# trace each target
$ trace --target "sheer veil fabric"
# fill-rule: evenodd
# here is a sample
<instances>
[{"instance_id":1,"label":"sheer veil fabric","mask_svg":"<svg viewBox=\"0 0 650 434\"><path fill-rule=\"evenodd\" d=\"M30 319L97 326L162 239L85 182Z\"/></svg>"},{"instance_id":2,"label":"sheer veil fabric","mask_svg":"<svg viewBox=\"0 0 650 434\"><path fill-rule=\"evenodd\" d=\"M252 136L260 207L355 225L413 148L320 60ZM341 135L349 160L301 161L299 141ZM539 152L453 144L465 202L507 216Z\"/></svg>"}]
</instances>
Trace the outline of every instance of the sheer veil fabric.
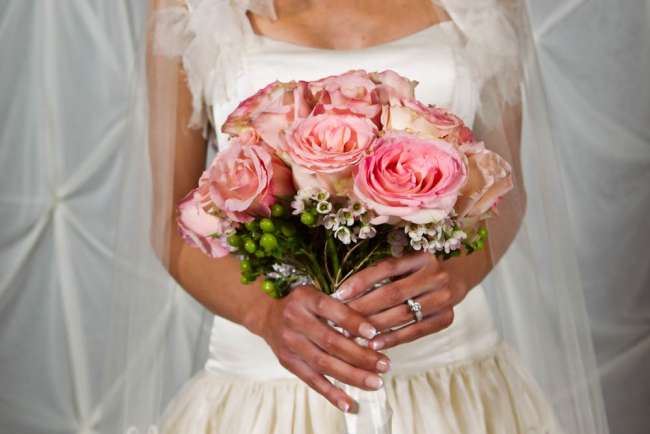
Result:
<instances>
[{"instance_id":1,"label":"sheer veil fabric","mask_svg":"<svg viewBox=\"0 0 650 434\"><path fill-rule=\"evenodd\" d=\"M561 180L555 145L551 137L544 94L525 4L515 0L431 0L445 10L463 37L459 51L468 61L477 88L478 114L474 128L489 147L513 164L516 188L502 201L500 215L489 222L491 256L496 265L482 284L500 335L512 347L553 406L566 434L604 434L608 431L591 338ZM204 330L210 317L188 299L166 271L166 243L173 228L168 217L172 204L174 147L177 135L185 128L202 128L207 139L213 137L206 102L221 104L231 100L227 83L241 75L240 51L248 34L234 11L238 8L274 19L276 14L272 1L180 0L152 1L148 33L142 37L141 55L135 68L131 106L131 131L128 160L123 177L123 190L116 250L111 334L107 338L106 387L124 405L116 423L120 432L130 427L143 433L157 424L167 402L187 374L177 370L178 363L192 358L197 331ZM194 96L190 126L177 124L176 84L180 73L184 75ZM184 332L184 348L169 348ZM153 44L155 51L147 60L146 47ZM523 116L523 131L520 135L520 112Z\"/></svg>"}]
</instances>

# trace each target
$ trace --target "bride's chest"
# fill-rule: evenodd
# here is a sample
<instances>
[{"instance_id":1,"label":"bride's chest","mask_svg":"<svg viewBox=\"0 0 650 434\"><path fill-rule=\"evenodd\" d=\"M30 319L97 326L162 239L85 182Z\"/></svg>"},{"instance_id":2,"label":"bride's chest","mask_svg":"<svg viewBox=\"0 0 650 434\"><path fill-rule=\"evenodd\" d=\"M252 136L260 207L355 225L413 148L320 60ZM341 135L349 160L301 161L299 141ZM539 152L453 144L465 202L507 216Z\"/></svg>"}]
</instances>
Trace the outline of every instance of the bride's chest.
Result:
<instances>
[{"instance_id":1,"label":"bride's chest","mask_svg":"<svg viewBox=\"0 0 650 434\"><path fill-rule=\"evenodd\" d=\"M390 69L417 82L416 95L421 102L449 108L471 125L474 117L476 93L467 65L459 55L457 34L449 23L442 23L391 42L361 49L343 50L319 49L297 45L252 34L240 56L242 67L237 77L228 83L231 88L229 93L234 96L228 103L213 106L213 118L215 125L219 126L238 103L273 81L314 80L327 76L339 74L352 69L364 69L368 71L379 71ZM219 134L218 139L221 144L226 138Z\"/></svg>"}]
</instances>

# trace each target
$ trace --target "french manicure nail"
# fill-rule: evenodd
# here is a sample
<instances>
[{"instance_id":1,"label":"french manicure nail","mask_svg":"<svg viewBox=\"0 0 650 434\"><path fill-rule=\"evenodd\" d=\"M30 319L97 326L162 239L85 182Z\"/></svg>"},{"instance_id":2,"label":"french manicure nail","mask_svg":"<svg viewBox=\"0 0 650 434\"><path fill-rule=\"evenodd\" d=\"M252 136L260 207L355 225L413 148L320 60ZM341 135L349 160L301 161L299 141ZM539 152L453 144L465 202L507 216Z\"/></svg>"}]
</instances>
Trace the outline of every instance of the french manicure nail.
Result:
<instances>
[{"instance_id":1,"label":"french manicure nail","mask_svg":"<svg viewBox=\"0 0 650 434\"><path fill-rule=\"evenodd\" d=\"M376 366L378 371L385 373L389 371L390 369L390 361L387 359L382 359L378 361Z\"/></svg>"},{"instance_id":2,"label":"french manicure nail","mask_svg":"<svg viewBox=\"0 0 650 434\"><path fill-rule=\"evenodd\" d=\"M383 341L379 340L375 340L377 341L373 341L369 342L369 345L371 349L376 350L380 350L384 345Z\"/></svg>"},{"instance_id":3,"label":"french manicure nail","mask_svg":"<svg viewBox=\"0 0 650 434\"><path fill-rule=\"evenodd\" d=\"M349 295L349 288L345 286L342 286L336 291L332 294L332 296L340 301L344 301Z\"/></svg>"},{"instance_id":4,"label":"french manicure nail","mask_svg":"<svg viewBox=\"0 0 650 434\"><path fill-rule=\"evenodd\" d=\"M346 413L349 412L350 407L348 403L346 401L342 400L340 400L337 405L340 410Z\"/></svg>"},{"instance_id":5,"label":"french manicure nail","mask_svg":"<svg viewBox=\"0 0 650 434\"><path fill-rule=\"evenodd\" d=\"M377 333L377 331L371 324L367 323L362 323L359 328L359 332L361 336L367 339L371 339L375 337Z\"/></svg>"},{"instance_id":6,"label":"french manicure nail","mask_svg":"<svg viewBox=\"0 0 650 434\"><path fill-rule=\"evenodd\" d=\"M383 382L381 378L378 376L370 376L366 378L365 383L367 386L373 389L379 389L383 386Z\"/></svg>"}]
</instances>

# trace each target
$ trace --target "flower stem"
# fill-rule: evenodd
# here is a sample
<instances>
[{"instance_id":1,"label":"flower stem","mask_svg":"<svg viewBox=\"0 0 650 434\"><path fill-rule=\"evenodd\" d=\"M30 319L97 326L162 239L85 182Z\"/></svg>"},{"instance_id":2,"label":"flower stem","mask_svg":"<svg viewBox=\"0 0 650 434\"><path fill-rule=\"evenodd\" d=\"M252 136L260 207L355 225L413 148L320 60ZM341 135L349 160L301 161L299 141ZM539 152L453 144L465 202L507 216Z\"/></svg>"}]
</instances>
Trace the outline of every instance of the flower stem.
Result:
<instances>
[{"instance_id":1,"label":"flower stem","mask_svg":"<svg viewBox=\"0 0 650 434\"><path fill-rule=\"evenodd\" d=\"M308 258L311 265L310 269L312 273L320 287L321 291L325 292L326 294L330 294L331 292L330 286L328 281L325 277L322 272L321 266L318 262L313 254L309 252L304 249L300 249L298 253L302 254Z\"/></svg>"},{"instance_id":2,"label":"flower stem","mask_svg":"<svg viewBox=\"0 0 650 434\"><path fill-rule=\"evenodd\" d=\"M338 278L340 274L340 264L338 254L333 236L331 231L327 231L326 250L328 256L332 264L334 278L332 284L332 288L336 288L338 285ZM327 256L325 259L327 263Z\"/></svg>"},{"instance_id":3,"label":"flower stem","mask_svg":"<svg viewBox=\"0 0 650 434\"><path fill-rule=\"evenodd\" d=\"M372 256L381 245L381 243L378 243L368 254L368 255L361 260L358 264L353 267L351 271L346 274L341 281L345 280L356 272L364 266L365 264Z\"/></svg>"}]
</instances>

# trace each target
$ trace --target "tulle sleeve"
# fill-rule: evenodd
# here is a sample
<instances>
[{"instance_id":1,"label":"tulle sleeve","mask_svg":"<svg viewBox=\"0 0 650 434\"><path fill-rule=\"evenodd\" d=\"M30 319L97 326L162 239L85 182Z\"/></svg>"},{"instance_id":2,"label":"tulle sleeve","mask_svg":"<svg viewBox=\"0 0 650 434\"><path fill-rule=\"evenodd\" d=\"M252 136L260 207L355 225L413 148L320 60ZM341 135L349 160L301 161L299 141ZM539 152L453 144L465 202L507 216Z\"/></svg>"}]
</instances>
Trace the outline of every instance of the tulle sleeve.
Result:
<instances>
[{"instance_id":1,"label":"tulle sleeve","mask_svg":"<svg viewBox=\"0 0 650 434\"><path fill-rule=\"evenodd\" d=\"M193 113L188 126L196 128L204 127L208 119L206 107L228 101L232 98L232 87L228 83L234 83L242 71L241 50L250 26L245 11L250 10L259 15L276 18L272 2L261 0L235 1L223 0L175 0L172 4L158 9L154 17L155 53L163 55L181 57L188 84L192 94Z\"/></svg>"},{"instance_id":2,"label":"tulle sleeve","mask_svg":"<svg viewBox=\"0 0 650 434\"><path fill-rule=\"evenodd\" d=\"M485 125L493 125L497 122L504 105L516 103L520 95L519 88L522 78L522 37L518 28L524 15L523 7L520 1L504 0L432 0L447 12L463 35L463 56L468 64L474 81L481 90L478 116Z\"/></svg>"}]
</instances>

